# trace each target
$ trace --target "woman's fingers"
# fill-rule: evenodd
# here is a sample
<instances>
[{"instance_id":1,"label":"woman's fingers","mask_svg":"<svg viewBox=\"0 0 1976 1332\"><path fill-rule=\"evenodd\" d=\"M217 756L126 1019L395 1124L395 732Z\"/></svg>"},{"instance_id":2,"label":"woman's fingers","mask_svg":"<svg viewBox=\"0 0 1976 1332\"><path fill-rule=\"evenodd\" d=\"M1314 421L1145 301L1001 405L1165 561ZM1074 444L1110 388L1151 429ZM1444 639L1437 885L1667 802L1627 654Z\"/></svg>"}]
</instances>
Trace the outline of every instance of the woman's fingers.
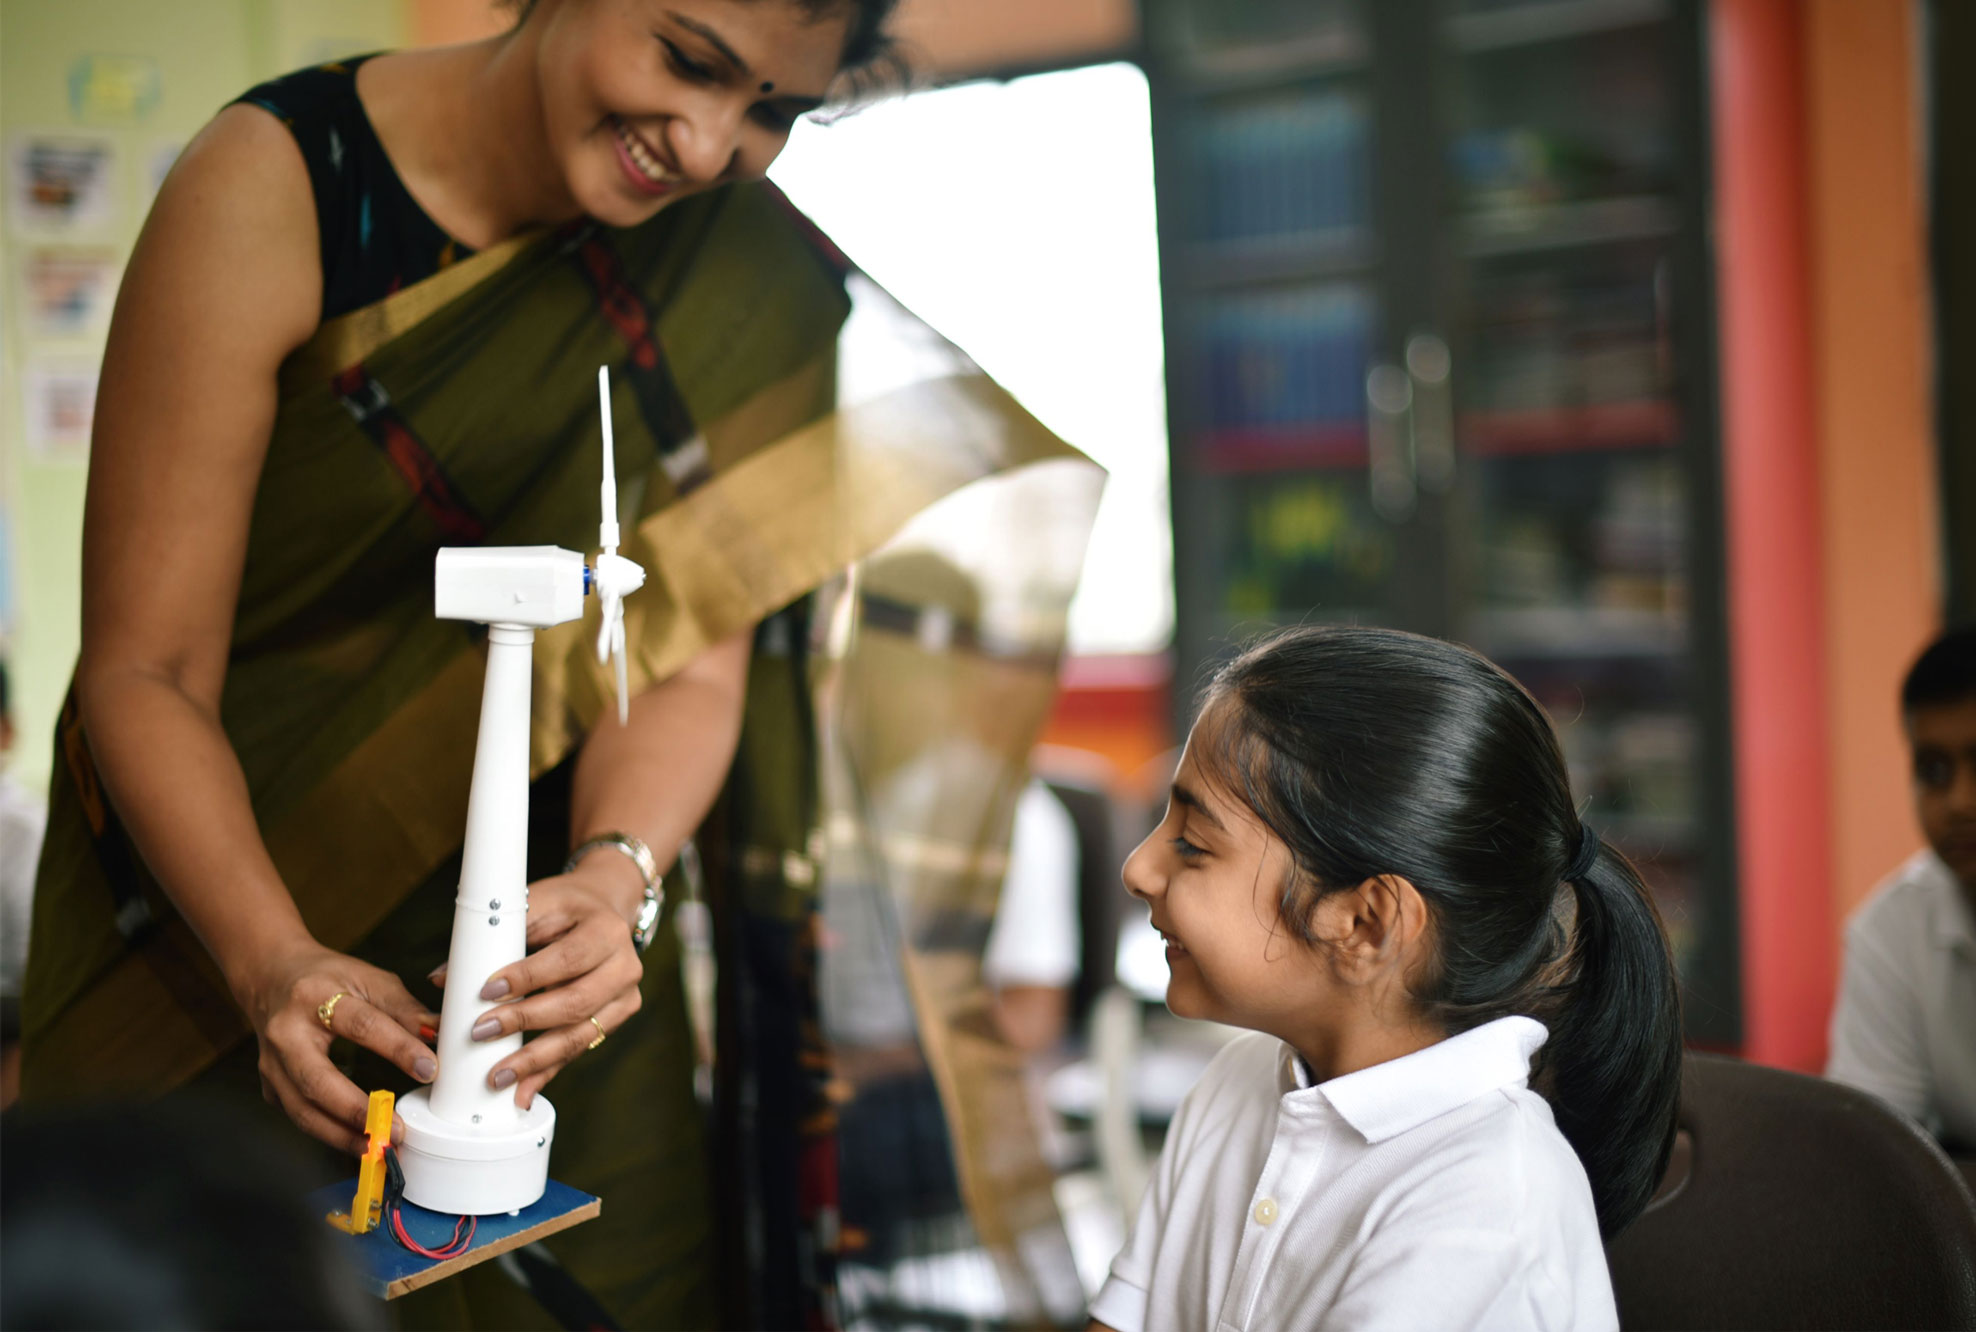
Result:
<instances>
[{"instance_id":1,"label":"woman's fingers","mask_svg":"<svg viewBox=\"0 0 1976 1332\"><path fill-rule=\"evenodd\" d=\"M606 940L614 939L620 930L628 939L629 926L604 897L572 876L559 875L531 884L528 914L527 943L530 948L539 950L589 926L594 930L601 929ZM512 993L526 993L528 989L505 972L496 974L516 987ZM531 988L540 988L555 981L539 981ZM498 996L483 994L485 998L493 999Z\"/></svg>"},{"instance_id":2,"label":"woman's fingers","mask_svg":"<svg viewBox=\"0 0 1976 1332\"><path fill-rule=\"evenodd\" d=\"M304 1100L283 1098L281 1104L291 1121L305 1132L334 1149L360 1157L367 1151L368 1139L364 1133L354 1133Z\"/></svg>"},{"instance_id":3,"label":"woman's fingers","mask_svg":"<svg viewBox=\"0 0 1976 1332\"><path fill-rule=\"evenodd\" d=\"M263 1051L260 1070L265 1094L280 1107L298 1127L331 1147L361 1155L366 1146L366 1136L361 1130L369 1098L333 1068L320 1045L305 1040Z\"/></svg>"},{"instance_id":4,"label":"woman's fingers","mask_svg":"<svg viewBox=\"0 0 1976 1332\"><path fill-rule=\"evenodd\" d=\"M520 1001L496 1006L478 1019L472 1030L475 1040L491 1040L526 1030L545 1031L582 1021L625 992L636 993L643 967L633 959L628 965L614 959L601 968Z\"/></svg>"},{"instance_id":5,"label":"woman's fingers","mask_svg":"<svg viewBox=\"0 0 1976 1332\"><path fill-rule=\"evenodd\" d=\"M438 1015L430 1011L413 996L396 975L380 971L366 988L363 997L385 1013L411 1036L420 1037L422 1028L436 1028Z\"/></svg>"},{"instance_id":6,"label":"woman's fingers","mask_svg":"<svg viewBox=\"0 0 1976 1332\"><path fill-rule=\"evenodd\" d=\"M490 975L480 992L481 999L491 1002L566 985L575 980L616 966L614 990L627 983L636 984L643 968L630 942L629 931L611 918L588 919L551 944Z\"/></svg>"},{"instance_id":7,"label":"woman's fingers","mask_svg":"<svg viewBox=\"0 0 1976 1332\"><path fill-rule=\"evenodd\" d=\"M350 993L339 1002L332 1014L331 1032L381 1056L421 1083L430 1083L436 1075L436 1060L432 1050L414 1037L399 1018L362 996ZM406 1006L414 1031L420 1023L421 1009L406 996Z\"/></svg>"},{"instance_id":8,"label":"woman's fingers","mask_svg":"<svg viewBox=\"0 0 1976 1332\"><path fill-rule=\"evenodd\" d=\"M569 911L554 906L540 910L531 907L528 920L527 941L531 948L538 948L566 933L578 923L578 918Z\"/></svg>"},{"instance_id":9,"label":"woman's fingers","mask_svg":"<svg viewBox=\"0 0 1976 1332\"><path fill-rule=\"evenodd\" d=\"M642 1005L642 995L634 988L605 1003L596 1013L544 1032L490 1071L490 1084L500 1086L494 1080L509 1072L515 1077L516 1103L526 1110L536 1094L569 1062L587 1052L636 1013Z\"/></svg>"},{"instance_id":10,"label":"woman's fingers","mask_svg":"<svg viewBox=\"0 0 1976 1332\"><path fill-rule=\"evenodd\" d=\"M518 1107L525 1110L532 1108L533 1100L564 1066L559 1064L535 1075L519 1083L516 1088L515 1102Z\"/></svg>"}]
</instances>

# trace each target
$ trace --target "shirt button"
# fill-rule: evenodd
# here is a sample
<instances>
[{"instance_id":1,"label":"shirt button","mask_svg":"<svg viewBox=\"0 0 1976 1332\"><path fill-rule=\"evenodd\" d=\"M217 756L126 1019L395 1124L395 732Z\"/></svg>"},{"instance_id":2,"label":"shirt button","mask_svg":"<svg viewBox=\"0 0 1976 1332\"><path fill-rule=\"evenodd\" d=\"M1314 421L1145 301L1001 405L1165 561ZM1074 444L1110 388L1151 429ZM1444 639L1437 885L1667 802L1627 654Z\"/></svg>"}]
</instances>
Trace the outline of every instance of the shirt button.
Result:
<instances>
[{"instance_id":1,"label":"shirt button","mask_svg":"<svg viewBox=\"0 0 1976 1332\"><path fill-rule=\"evenodd\" d=\"M1269 1198L1264 1198L1257 1203L1253 1211L1253 1219L1262 1226L1270 1226L1278 1216L1278 1206L1274 1200Z\"/></svg>"}]
</instances>

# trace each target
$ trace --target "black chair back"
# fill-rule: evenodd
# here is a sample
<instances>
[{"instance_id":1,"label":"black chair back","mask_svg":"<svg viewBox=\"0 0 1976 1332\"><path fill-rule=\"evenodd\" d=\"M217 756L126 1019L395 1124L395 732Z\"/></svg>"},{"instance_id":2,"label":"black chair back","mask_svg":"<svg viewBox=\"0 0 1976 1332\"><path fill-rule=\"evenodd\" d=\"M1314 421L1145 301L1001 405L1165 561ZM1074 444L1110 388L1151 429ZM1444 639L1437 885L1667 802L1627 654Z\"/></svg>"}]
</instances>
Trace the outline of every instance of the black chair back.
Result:
<instances>
[{"instance_id":1,"label":"black chair back","mask_svg":"<svg viewBox=\"0 0 1976 1332\"><path fill-rule=\"evenodd\" d=\"M1686 1178L1668 1186L1643 1215L1607 1247L1622 1327L1629 1329L1861 1329L1976 1328L1976 1201L1941 1149L1919 1127L1874 1097L1834 1083L1718 1056L1690 1054L1685 1062L1679 1121L1690 1137Z\"/></svg>"}]
</instances>

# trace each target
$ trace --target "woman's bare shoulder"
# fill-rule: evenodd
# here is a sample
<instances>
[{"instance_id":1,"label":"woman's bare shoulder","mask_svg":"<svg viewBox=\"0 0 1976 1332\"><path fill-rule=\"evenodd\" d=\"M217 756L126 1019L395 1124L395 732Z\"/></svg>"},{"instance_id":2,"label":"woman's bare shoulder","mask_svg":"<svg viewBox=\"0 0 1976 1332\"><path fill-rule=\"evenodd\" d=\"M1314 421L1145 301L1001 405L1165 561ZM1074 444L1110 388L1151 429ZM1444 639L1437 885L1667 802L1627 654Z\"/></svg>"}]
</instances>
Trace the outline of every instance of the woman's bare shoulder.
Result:
<instances>
[{"instance_id":1,"label":"woman's bare shoulder","mask_svg":"<svg viewBox=\"0 0 1976 1332\"><path fill-rule=\"evenodd\" d=\"M255 104L242 102L226 106L193 137L169 172L157 202L162 205L189 191L204 193L223 187L239 194L239 205L290 206L313 215L313 196L307 167L290 128L273 111ZM258 185L257 191L240 188Z\"/></svg>"},{"instance_id":2,"label":"woman's bare shoulder","mask_svg":"<svg viewBox=\"0 0 1976 1332\"><path fill-rule=\"evenodd\" d=\"M308 337L319 320L322 280L315 205L308 169L289 129L272 113L247 103L224 108L187 146L165 180L142 230L125 283L125 301L170 302L187 332L211 323L234 326L272 354L270 366ZM147 310L118 311L145 324Z\"/></svg>"}]
</instances>

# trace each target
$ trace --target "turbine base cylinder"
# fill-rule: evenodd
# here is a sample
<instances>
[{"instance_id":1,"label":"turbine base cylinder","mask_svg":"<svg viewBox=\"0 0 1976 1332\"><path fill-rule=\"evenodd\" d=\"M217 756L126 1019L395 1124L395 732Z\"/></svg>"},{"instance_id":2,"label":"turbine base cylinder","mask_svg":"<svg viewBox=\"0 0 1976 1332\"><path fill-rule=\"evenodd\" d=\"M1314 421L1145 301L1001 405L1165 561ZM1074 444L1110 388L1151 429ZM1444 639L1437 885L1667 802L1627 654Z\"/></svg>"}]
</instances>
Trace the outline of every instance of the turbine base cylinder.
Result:
<instances>
[{"instance_id":1,"label":"turbine base cylinder","mask_svg":"<svg viewBox=\"0 0 1976 1332\"><path fill-rule=\"evenodd\" d=\"M398 1154L405 1179L404 1198L417 1206L442 1214L483 1215L515 1212L538 1201L545 1192L556 1117L552 1103L540 1095L509 1126L487 1133L440 1118L431 1107L427 1088L418 1088L398 1099L398 1110L406 1129Z\"/></svg>"}]
</instances>

